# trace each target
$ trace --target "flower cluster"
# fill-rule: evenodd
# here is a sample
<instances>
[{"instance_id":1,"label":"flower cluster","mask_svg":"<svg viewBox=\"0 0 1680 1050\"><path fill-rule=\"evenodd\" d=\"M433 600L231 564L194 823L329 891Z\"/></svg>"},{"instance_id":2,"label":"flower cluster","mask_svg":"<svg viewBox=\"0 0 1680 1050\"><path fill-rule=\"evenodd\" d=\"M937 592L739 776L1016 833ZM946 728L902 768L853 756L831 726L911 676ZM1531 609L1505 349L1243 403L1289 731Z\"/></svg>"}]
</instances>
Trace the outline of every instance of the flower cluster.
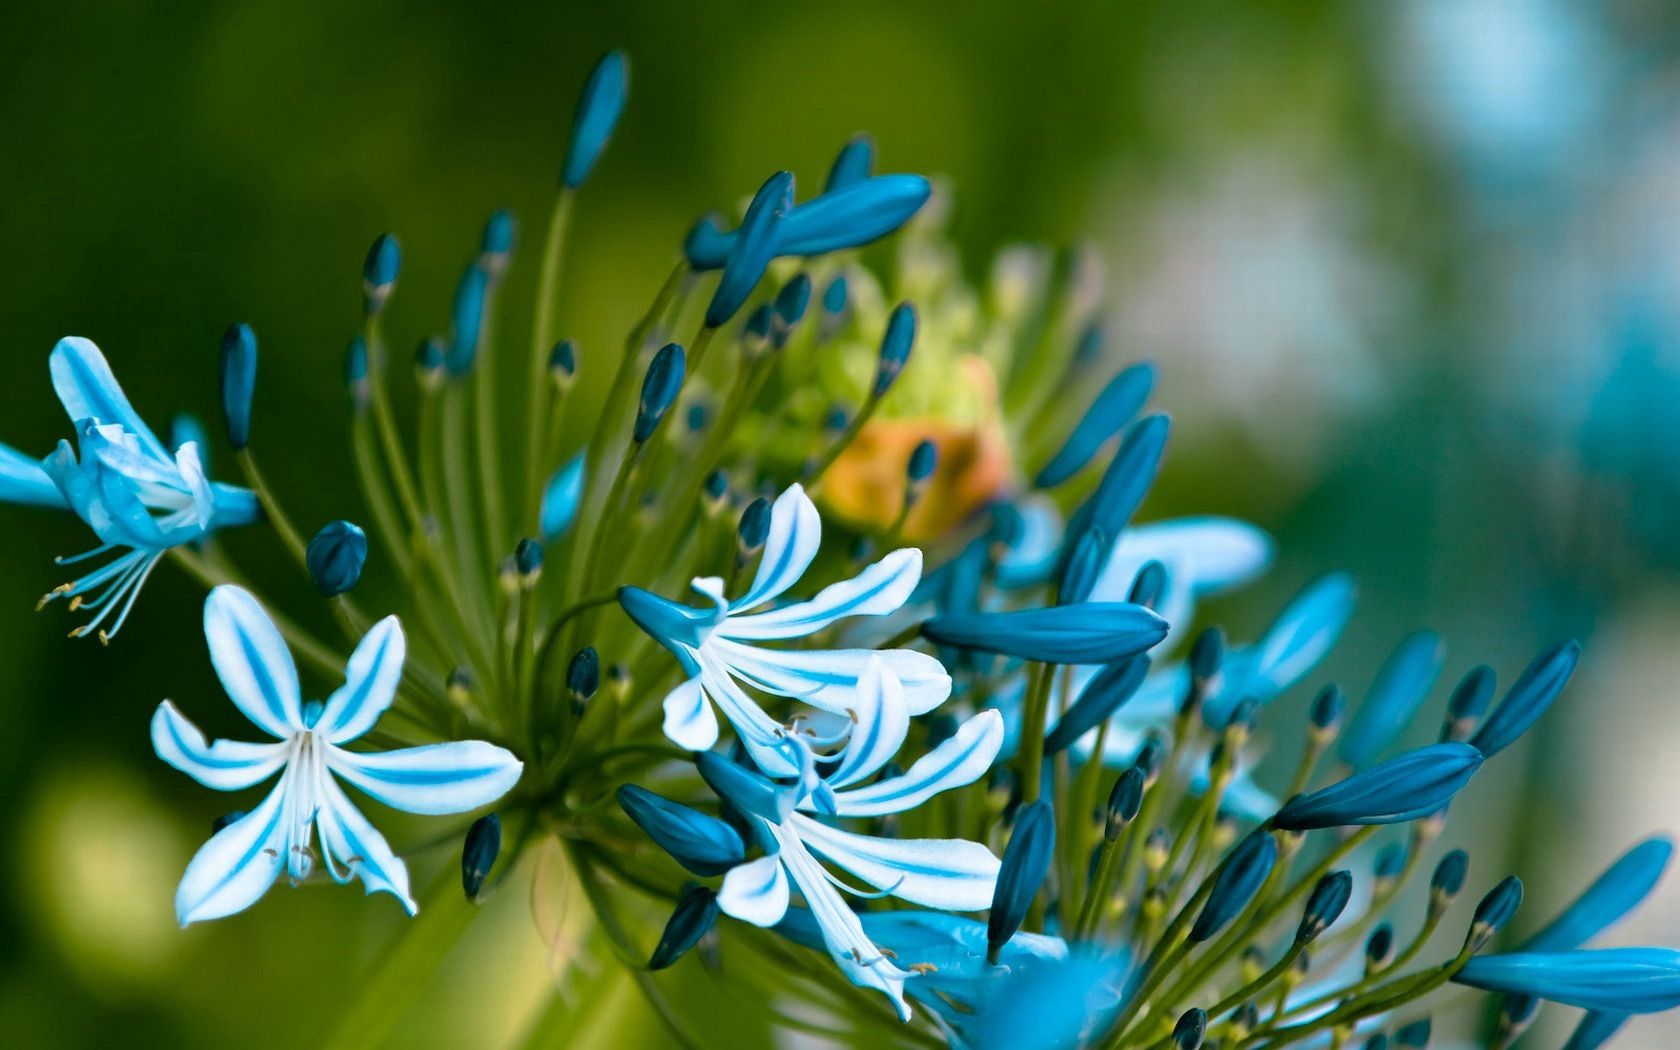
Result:
<instances>
[{"instance_id":1,"label":"flower cluster","mask_svg":"<svg viewBox=\"0 0 1680 1050\"><path fill-rule=\"evenodd\" d=\"M1450 983L1500 994L1499 1047L1518 1037L1544 1000L1587 1011L1571 1047L1598 1046L1630 1015L1680 1006L1680 952L1583 946L1645 898L1670 859L1665 839L1639 844L1526 943L1492 950L1523 896L1515 878L1488 885L1447 958L1415 968L1471 879L1467 853L1440 849L1452 801L1559 698L1580 656L1570 641L1545 649L1494 704L1495 672L1478 666L1449 693L1437 741L1406 747L1445 663L1441 640L1427 631L1402 640L1355 706L1329 684L1311 702L1293 769L1268 766L1258 729L1274 700L1310 679L1354 612L1353 584L1337 573L1310 583L1251 641L1199 622L1201 600L1252 581L1270 566L1272 541L1249 523L1213 515L1135 522L1164 459L1171 424L1149 408L1155 372L1136 363L1105 379L1095 260L1018 249L1001 256L985 292L969 288L940 229L950 195L917 174L878 174L869 138L846 144L819 193L801 199L788 172L769 176L737 217L702 217L620 352L589 352L561 334L556 302L569 221L627 103L628 63L610 53L585 83L539 262L527 357L505 339L497 307L516 254L513 216L495 211L402 388L385 333L404 259L394 236L376 238L363 264L362 324L346 355L349 439L370 528L334 518L306 540L256 465L257 337L232 326L218 351L222 417L245 487L209 481L203 428L184 421L165 445L130 407L98 348L68 337L50 353L51 378L77 433L40 461L0 445L0 499L74 511L95 533L104 562L47 594L92 615L72 633L114 637L164 555L210 586L203 617L211 661L232 701L268 742L210 741L169 701L151 719L156 755L211 789L233 792L276 783L248 812L227 813L187 866L175 903L183 925L245 910L279 880L358 879L417 911L407 864L427 848L393 849L339 785L411 814L476 814L454 828L467 899L483 900L549 842L587 895L602 934L681 1042L694 1037L649 976L693 954L779 1021L963 1046L1264 1047L1427 1042L1431 993ZM266 522L345 634L337 646L262 605L217 538L223 528ZM525 406L500 404L498 370L524 369ZM1395 907L1427 870L1421 926ZM571 397L580 372L604 363L596 397ZM333 691L306 702L297 658ZM401 1009L399 999L352 1011L358 1022Z\"/></svg>"}]
</instances>

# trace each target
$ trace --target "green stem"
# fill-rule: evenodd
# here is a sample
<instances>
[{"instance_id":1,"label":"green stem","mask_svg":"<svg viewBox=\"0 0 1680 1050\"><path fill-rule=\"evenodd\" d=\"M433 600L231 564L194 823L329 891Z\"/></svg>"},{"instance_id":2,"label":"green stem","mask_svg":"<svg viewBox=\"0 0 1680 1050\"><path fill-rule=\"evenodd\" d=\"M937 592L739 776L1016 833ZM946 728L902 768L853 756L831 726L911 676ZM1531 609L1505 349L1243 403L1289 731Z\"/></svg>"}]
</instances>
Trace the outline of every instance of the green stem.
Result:
<instances>
[{"instance_id":1,"label":"green stem","mask_svg":"<svg viewBox=\"0 0 1680 1050\"><path fill-rule=\"evenodd\" d=\"M527 434L525 483L521 491L530 506L524 518L535 527L540 505L539 491L544 423L544 394L549 385L545 380L548 355L555 342L555 319L564 248L574 194L570 188L561 188L552 209L540 265L528 376Z\"/></svg>"},{"instance_id":2,"label":"green stem","mask_svg":"<svg viewBox=\"0 0 1680 1050\"><path fill-rule=\"evenodd\" d=\"M1023 806L1035 802L1040 796L1044 750L1044 733L1050 689L1054 672L1054 664L1039 664L1034 670L1034 676L1029 686L1024 712L1021 733L1021 753L1018 766L1018 774L1021 780Z\"/></svg>"},{"instance_id":3,"label":"green stem","mask_svg":"<svg viewBox=\"0 0 1680 1050\"><path fill-rule=\"evenodd\" d=\"M255 491L269 521L273 525L283 544L299 565L307 571L306 548L303 540L284 512L260 471L248 447L236 452L236 458L251 488Z\"/></svg>"}]
</instances>

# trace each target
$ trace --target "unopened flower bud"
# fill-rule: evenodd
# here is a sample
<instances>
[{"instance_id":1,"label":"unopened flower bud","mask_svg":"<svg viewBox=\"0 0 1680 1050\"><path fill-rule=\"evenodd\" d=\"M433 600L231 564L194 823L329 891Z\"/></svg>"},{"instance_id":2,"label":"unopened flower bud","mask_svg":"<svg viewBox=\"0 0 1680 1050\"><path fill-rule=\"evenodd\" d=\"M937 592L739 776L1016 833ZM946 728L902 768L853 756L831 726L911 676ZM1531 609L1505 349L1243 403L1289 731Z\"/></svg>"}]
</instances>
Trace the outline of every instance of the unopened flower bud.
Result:
<instances>
[{"instance_id":1,"label":"unopened flower bud","mask_svg":"<svg viewBox=\"0 0 1680 1050\"><path fill-rule=\"evenodd\" d=\"M490 813L476 820L470 827L464 839L462 858L462 886L468 901L476 899L500 852L502 837L501 821L497 813Z\"/></svg>"}]
</instances>

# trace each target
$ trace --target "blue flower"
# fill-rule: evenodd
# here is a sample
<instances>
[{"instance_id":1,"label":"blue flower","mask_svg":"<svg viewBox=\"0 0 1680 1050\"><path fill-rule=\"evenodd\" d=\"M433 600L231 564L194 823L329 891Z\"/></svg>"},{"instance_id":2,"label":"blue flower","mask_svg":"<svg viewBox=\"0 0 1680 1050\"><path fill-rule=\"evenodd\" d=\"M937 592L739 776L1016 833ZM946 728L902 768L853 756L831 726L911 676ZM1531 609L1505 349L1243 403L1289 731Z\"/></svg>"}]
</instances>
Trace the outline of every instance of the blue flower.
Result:
<instances>
[{"instance_id":1,"label":"blue flower","mask_svg":"<svg viewBox=\"0 0 1680 1050\"><path fill-rule=\"evenodd\" d=\"M1670 948L1633 947L1549 952L1521 952L1472 958L1453 978L1455 983L1495 992L1533 996L1593 1011L1626 1014L1654 1013L1680 1007L1680 952Z\"/></svg>"},{"instance_id":2,"label":"blue flower","mask_svg":"<svg viewBox=\"0 0 1680 1050\"><path fill-rule=\"evenodd\" d=\"M891 895L914 904L952 911L977 911L991 904L1000 863L982 844L963 840L882 838L843 830L812 815L843 819L876 817L908 811L940 792L970 784L988 771L1003 740L1002 720L995 711L980 712L900 775L890 775L860 787L895 755L908 732L910 711L904 689L883 659L870 658L854 695L855 705L841 729L846 743L837 752L819 756L814 749L823 739L803 728L790 737L804 754L797 788L779 788L743 769L727 781L714 775L720 767L701 765L709 783L742 813L767 855L739 865L725 875L718 902L723 913L766 928L782 921L788 912L791 886L806 900L830 956L854 984L880 989L892 998L903 1020L911 1015L903 993L909 972L892 963L870 940L856 914L838 893L841 888L867 896ZM825 869L818 856L873 886L875 892L852 890ZM814 772L819 760L834 769L819 778Z\"/></svg>"},{"instance_id":3,"label":"blue flower","mask_svg":"<svg viewBox=\"0 0 1680 1050\"><path fill-rule=\"evenodd\" d=\"M510 752L482 741L459 741L381 752L351 752L344 746L368 733L395 698L405 657L405 639L395 616L379 621L362 639L346 666L346 682L324 702L303 702L293 659L277 628L252 594L225 584L212 590L205 604L204 625L212 662L234 705L275 742L208 741L169 701L160 705L151 722L152 745L160 758L210 788L227 792L249 788L279 773L278 783L256 807L215 834L192 858L176 893L176 913L182 925L237 913L258 900L284 871L296 883L310 875L318 858L337 883L360 877L369 892L389 891L414 914L406 867L336 783L340 778L387 806L416 814L462 813L496 801L517 783L523 766ZM319 853L310 844L318 831Z\"/></svg>"},{"instance_id":4,"label":"blue flower","mask_svg":"<svg viewBox=\"0 0 1680 1050\"><path fill-rule=\"evenodd\" d=\"M842 714L855 708L860 678L871 658L879 658L903 686L911 714L926 713L950 695L950 678L936 658L913 650L800 650L767 648L757 643L806 637L845 617L886 615L901 607L920 578L921 551L909 547L892 552L851 579L834 583L808 600L761 610L794 586L815 558L822 537L818 510L798 484L782 492L772 507L769 532L755 579L745 595L731 602L725 598L721 578L694 579L692 587L712 602L711 609L693 609L633 586L620 589L620 602L631 619L675 655L689 677L664 699L664 732L673 742L692 751L710 750L719 735L714 703L735 729L756 764L771 776L793 775L798 766L785 729L760 708L743 689L744 684L773 695L793 698L822 710Z\"/></svg>"},{"instance_id":5,"label":"blue flower","mask_svg":"<svg viewBox=\"0 0 1680 1050\"><path fill-rule=\"evenodd\" d=\"M687 869L697 875L710 876L722 874L742 861L745 855L744 845L738 832L726 822L632 784L625 784L618 789L617 799L628 816L663 849Z\"/></svg>"},{"instance_id":6,"label":"blue flower","mask_svg":"<svg viewBox=\"0 0 1680 1050\"><path fill-rule=\"evenodd\" d=\"M1358 773L1318 791L1292 799L1272 818L1275 828L1302 831L1341 826L1402 823L1439 811L1471 779L1484 760L1482 753L1467 744L1448 742L1418 748Z\"/></svg>"},{"instance_id":7,"label":"blue flower","mask_svg":"<svg viewBox=\"0 0 1680 1050\"><path fill-rule=\"evenodd\" d=\"M793 176L784 170L772 175L759 189L748 208L740 230L734 237L723 266L723 274L705 313L705 325L711 329L720 326L734 316L760 281L768 265L776 255L780 229L791 207L794 188Z\"/></svg>"},{"instance_id":8,"label":"blue flower","mask_svg":"<svg viewBox=\"0 0 1680 1050\"><path fill-rule=\"evenodd\" d=\"M215 530L254 522L261 513L252 491L209 481L204 472L199 445L188 441L169 451L135 413L98 348L87 339L68 337L57 344L48 359L54 387L77 431L77 448L66 441L40 462L0 443L0 501L72 509L95 533L102 544L92 550L59 561L66 565L118 551L113 558L79 578L57 587L41 600L69 599L72 608L87 608L95 616L71 633L78 636L97 631L102 641L117 633L159 557L172 547L201 542Z\"/></svg>"}]
</instances>

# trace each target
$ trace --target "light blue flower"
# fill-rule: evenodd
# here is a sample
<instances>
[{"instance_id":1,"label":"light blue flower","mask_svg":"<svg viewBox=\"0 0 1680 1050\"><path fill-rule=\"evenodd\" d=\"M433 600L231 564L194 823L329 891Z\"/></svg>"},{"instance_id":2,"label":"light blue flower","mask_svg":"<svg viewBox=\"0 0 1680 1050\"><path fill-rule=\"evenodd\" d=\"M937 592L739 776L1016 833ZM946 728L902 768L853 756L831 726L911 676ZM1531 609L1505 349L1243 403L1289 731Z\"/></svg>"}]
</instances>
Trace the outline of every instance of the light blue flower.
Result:
<instances>
[{"instance_id":1,"label":"light blue flower","mask_svg":"<svg viewBox=\"0 0 1680 1050\"><path fill-rule=\"evenodd\" d=\"M77 430L77 447L64 440L42 461L0 443L0 501L74 510L95 533L102 544L82 554L58 560L68 565L115 552L111 560L48 593L41 604L62 598L93 613L93 619L71 632L76 637L95 631L105 641L120 628L159 557L172 547L203 541L213 530L250 523L260 517L258 502L251 491L210 481L205 475L200 447L190 440L169 451L134 411L98 348L88 339L70 337L60 340L48 358L54 389Z\"/></svg>"},{"instance_id":2,"label":"light blue flower","mask_svg":"<svg viewBox=\"0 0 1680 1050\"><path fill-rule=\"evenodd\" d=\"M296 883L311 874L318 856L329 875L340 884L359 876L369 892L389 891L415 914L405 865L336 783L340 778L387 806L412 813L446 814L470 811L499 799L518 781L523 765L508 751L482 741L456 741L382 752L351 752L344 746L368 733L394 699L405 658L405 637L394 616L371 627L347 662L345 683L323 702L304 702L292 657L276 626L250 592L225 584L212 590L205 604L204 625L212 662L234 705L275 742L209 741L167 700L159 706L150 724L154 750L164 761L211 788L228 792L249 788L279 773L278 782L254 809L217 832L193 857L176 892L176 913L182 925L237 913L258 900L284 871ZM310 843L319 832L319 855Z\"/></svg>"},{"instance_id":3,"label":"light blue flower","mask_svg":"<svg viewBox=\"0 0 1680 1050\"><path fill-rule=\"evenodd\" d=\"M905 691L885 661L875 657L865 664L842 749L832 754L816 755L823 738L802 727L792 738L808 757L803 768L813 771L819 758L834 769L824 777L803 776L788 808L765 804L768 800L788 798L789 789L773 788L745 769L727 779L708 774L707 781L741 812L767 855L738 865L725 875L718 902L723 913L766 928L784 920L793 888L804 898L831 957L853 983L886 992L905 1021L911 1014L903 992L910 975L876 947L838 890L869 897L890 895L927 908L972 912L990 906L1000 863L984 845L966 840L881 838L847 831L817 818L865 818L905 812L939 793L974 782L989 769L1003 740L1001 717L994 711L981 712L901 774L863 784L886 764L904 742L911 714ZM874 892L853 889L824 868L819 856L872 886Z\"/></svg>"},{"instance_id":4,"label":"light blue flower","mask_svg":"<svg viewBox=\"0 0 1680 1050\"><path fill-rule=\"evenodd\" d=\"M910 714L923 714L950 695L950 678L936 658L911 650L801 650L768 648L757 643L806 637L845 617L886 615L900 608L915 588L921 573L922 552L910 547L892 552L851 579L834 583L806 601L764 609L796 584L818 552L822 525L816 508L799 485L792 486L776 499L757 575L746 594L732 602L725 598L721 578L694 579L692 587L712 602L712 609L694 609L632 586L620 589L620 604L639 626L675 654L689 677L664 699L664 732L673 742L692 751L710 750L719 735L714 703L731 723L756 764L770 776L790 776L798 772L798 753L787 741L787 731L748 695L743 685L839 714L856 709L859 680L870 659L879 659L903 686Z\"/></svg>"}]
</instances>

